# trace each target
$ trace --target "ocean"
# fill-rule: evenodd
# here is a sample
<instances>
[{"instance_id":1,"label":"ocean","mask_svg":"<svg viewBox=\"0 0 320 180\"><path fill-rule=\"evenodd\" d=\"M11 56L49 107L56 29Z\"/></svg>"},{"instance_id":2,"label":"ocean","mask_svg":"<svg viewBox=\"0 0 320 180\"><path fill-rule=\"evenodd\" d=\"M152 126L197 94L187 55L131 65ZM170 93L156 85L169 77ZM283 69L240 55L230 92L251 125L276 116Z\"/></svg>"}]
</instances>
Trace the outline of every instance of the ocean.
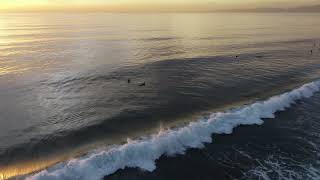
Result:
<instances>
[{"instance_id":1,"label":"ocean","mask_svg":"<svg viewBox=\"0 0 320 180\"><path fill-rule=\"evenodd\" d=\"M313 13L128 13L2 13L0 20L0 179L56 180L120 180L152 179L157 180L197 179L201 180L224 179L304 179L316 180L320 179L320 21L320 14Z\"/></svg>"}]
</instances>

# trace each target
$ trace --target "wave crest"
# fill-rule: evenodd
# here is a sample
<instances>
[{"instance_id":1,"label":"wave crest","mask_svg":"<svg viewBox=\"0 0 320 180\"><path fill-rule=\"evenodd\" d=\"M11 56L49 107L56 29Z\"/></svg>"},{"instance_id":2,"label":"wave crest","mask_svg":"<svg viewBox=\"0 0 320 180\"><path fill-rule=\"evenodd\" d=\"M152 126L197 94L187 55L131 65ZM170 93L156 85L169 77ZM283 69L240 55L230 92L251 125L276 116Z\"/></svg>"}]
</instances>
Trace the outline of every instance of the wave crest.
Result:
<instances>
[{"instance_id":1,"label":"wave crest","mask_svg":"<svg viewBox=\"0 0 320 180\"><path fill-rule=\"evenodd\" d=\"M184 154L187 149L192 148L203 148L204 144L212 142L212 134L231 134L234 128L240 125L251 125L255 124L259 125L263 124L265 118L274 118L277 111L282 111L289 107L299 99L311 97L314 93L320 90L320 80L309 83L289 92L276 96L272 97L265 101L260 101L253 104L244 106L225 112L212 113L209 118L205 118L198 121L189 123L187 126L176 129L162 131L150 137L139 140L129 140L128 143L111 148L89 154L80 158L71 160L57 165L26 178L28 180L45 180L78 179L88 179L93 180L100 179L119 170L128 167L138 167L144 170L151 171L156 169L155 161L163 155L172 156L178 154Z\"/></svg>"}]
</instances>

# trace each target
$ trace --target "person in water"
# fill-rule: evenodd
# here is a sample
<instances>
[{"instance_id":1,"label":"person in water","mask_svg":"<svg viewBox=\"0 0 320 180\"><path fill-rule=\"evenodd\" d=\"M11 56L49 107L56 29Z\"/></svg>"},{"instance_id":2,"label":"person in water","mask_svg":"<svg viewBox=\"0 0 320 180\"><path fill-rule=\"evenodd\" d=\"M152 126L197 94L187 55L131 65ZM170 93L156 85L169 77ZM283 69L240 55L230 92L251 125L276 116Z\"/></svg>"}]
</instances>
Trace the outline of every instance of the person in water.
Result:
<instances>
[{"instance_id":1,"label":"person in water","mask_svg":"<svg viewBox=\"0 0 320 180\"><path fill-rule=\"evenodd\" d=\"M144 82L140 84L138 85L140 86L146 86L146 83Z\"/></svg>"},{"instance_id":2,"label":"person in water","mask_svg":"<svg viewBox=\"0 0 320 180\"><path fill-rule=\"evenodd\" d=\"M132 83L131 82L131 79L130 78L127 80L128 84Z\"/></svg>"}]
</instances>

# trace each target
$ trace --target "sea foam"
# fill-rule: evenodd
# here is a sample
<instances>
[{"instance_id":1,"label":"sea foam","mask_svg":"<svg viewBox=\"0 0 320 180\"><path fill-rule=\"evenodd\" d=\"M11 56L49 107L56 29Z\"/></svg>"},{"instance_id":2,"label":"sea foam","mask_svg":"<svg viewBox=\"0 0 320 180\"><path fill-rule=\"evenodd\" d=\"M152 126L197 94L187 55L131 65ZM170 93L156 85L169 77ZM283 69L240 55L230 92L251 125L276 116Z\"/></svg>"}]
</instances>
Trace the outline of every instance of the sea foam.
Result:
<instances>
[{"instance_id":1,"label":"sea foam","mask_svg":"<svg viewBox=\"0 0 320 180\"><path fill-rule=\"evenodd\" d=\"M304 85L296 89L277 96L272 97L265 101L260 101L253 104L244 106L224 112L213 113L207 118L192 122L185 126L180 128L162 131L147 138L140 140L129 140L126 144L92 153L85 156L62 163L27 177L28 180L72 180L76 179L81 180L92 180L101 179L106 175L110 175L118 170L128 167L136 167L148 171L152 171L156 169L155 161L163 155L170 156L180 154L184 154L187 149L192 148L203 148L204 144L212 142L212 134L231 134L234 128L240 125L259 125L263 124L265 118L274 118L277 111L282 111L289 107L299 99L311 97L314 93L320 90L320 80Z\"/></svg>"}]
</instances>

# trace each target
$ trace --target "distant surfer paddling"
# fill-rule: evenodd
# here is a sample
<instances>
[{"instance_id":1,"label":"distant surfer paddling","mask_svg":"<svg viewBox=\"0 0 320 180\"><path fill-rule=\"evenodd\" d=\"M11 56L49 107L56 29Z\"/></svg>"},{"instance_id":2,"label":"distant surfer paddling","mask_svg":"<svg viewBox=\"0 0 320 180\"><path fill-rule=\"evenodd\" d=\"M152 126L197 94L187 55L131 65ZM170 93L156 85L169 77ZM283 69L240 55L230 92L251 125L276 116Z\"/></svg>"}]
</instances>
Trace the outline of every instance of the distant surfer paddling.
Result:
<instances>
[{"instance_id":1,"label":"distant surfer paddling","mask_svg":"<svg viewBox=\"0 0 320 180\"><path fill-rule=\"evenodd\" d=\"M146 83L144 82L138 85L141 86L139 87L146 86Z\"/></svg>"}]
</instances>

